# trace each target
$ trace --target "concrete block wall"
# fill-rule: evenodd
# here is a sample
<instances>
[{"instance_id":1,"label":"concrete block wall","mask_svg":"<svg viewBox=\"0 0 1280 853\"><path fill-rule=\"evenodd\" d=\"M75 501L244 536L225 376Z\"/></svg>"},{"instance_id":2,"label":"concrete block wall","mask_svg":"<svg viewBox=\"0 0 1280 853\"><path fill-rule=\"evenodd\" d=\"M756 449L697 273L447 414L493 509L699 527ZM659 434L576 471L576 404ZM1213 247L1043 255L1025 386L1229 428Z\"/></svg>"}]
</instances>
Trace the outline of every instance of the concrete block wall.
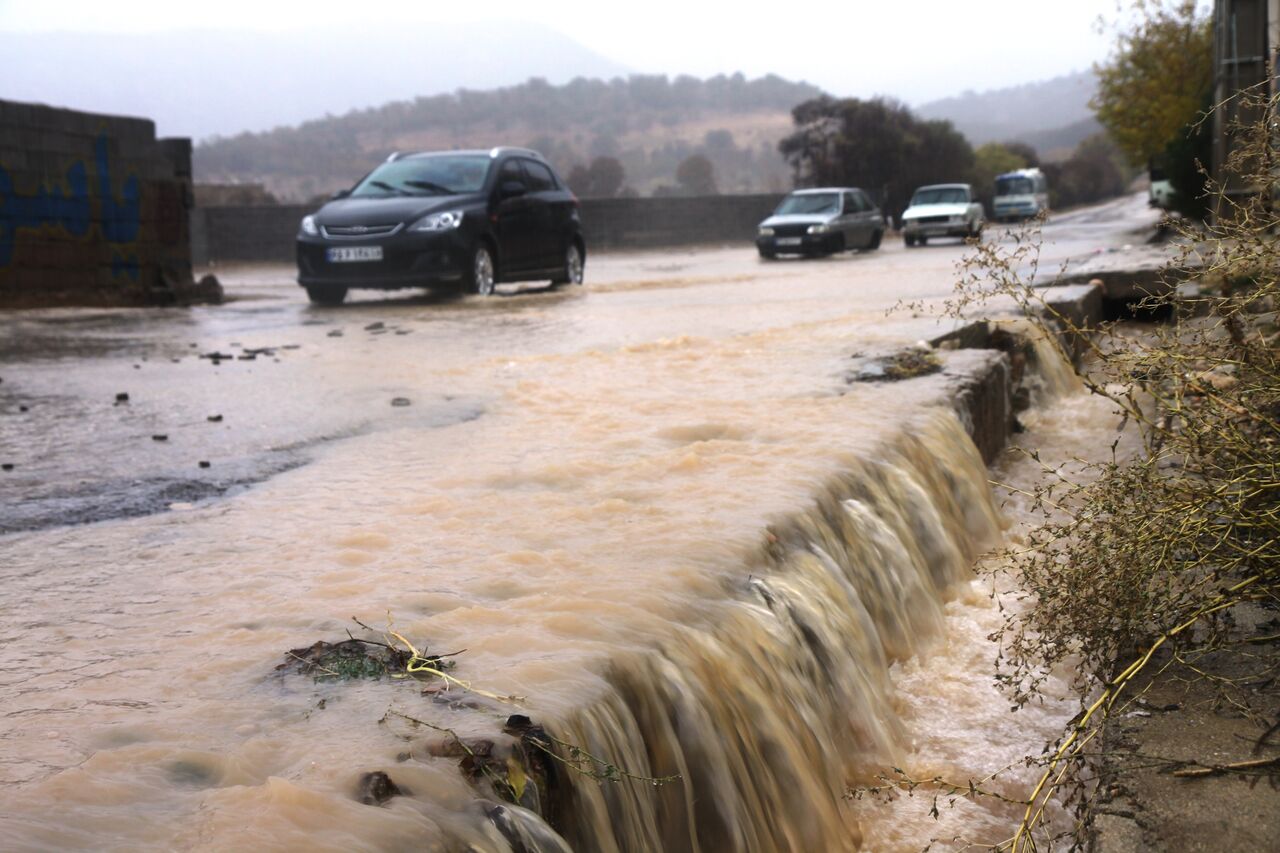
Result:
<instances>
[{"instance_id":1,"label":"concrete block wall","mask_svg":"<svg viewBox=\"0 0 1280 853\"><path fill-rule=\"evenodd\" d=\"M156 139L153 121L95 114L0 100L0 309L72 305L147 305L189 301L195 291L192 284L189 220L191 201L191 143L185 139Z\"/></svg>"},{"instance_id":2,"label":"concrete block wall","mask_svg":"<svg viewBox=\"0 0 1280 853\"><path fill-rule=\"evenodd\" d=\"M646 248L715 243L751 244L758 223L774 209L783 196L774 194L691 197L617 199L582 199L580 213L589 254L599 250ZM194 258L197 267L212 263L243 262L290 262L294 260L294 241L301 218L316 209L311 206L258 206L212 207L195 209L192 218Z\"/></svg>"}]
</instances>

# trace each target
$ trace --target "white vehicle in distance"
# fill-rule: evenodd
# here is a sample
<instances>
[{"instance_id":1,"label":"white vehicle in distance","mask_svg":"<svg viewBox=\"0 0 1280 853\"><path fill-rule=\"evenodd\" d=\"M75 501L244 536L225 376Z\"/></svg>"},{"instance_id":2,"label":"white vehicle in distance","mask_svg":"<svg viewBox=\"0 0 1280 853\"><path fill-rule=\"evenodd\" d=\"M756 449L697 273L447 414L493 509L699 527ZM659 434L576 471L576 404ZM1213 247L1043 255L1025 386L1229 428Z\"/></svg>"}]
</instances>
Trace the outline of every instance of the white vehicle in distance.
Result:
<instances>
[{"instance_id":1,"label":"white vehicle in distance","mask_svg":"<svg viewBox=\"0 0 1280 853\"><path fill-rule=\"evenodd\" d=\"M904 240L907 247L926 244L930 237L954 237L967 238L980 236L984 225L985 216L983 206L973 192L971 185L958 183L924 186L916 190L907 209L902 216Z\"/></svg>"},{"instance_id":2,"label":"white vehicle in distance","mask_svg":"<svg viewBox=\"0 0 1280 853\"><path fill-rule=\"evenodd\" d=\"M993 200L993 212L995 219L999 222L1029 219L1048 211L1049 205L1047 181L1040 169L1033 168L1014 171L997 176L995 183L995 194Z\"/></svg>"},{"instance_id":3,"label":"white vehicle in distance","mask_svg":"<svg viewBox=\"0 0 1280 853\"><path fill-rule=\"evenodd\" d=\"M879 247L885 226L883 214L862 190L850 186L797 190L785 197L771 215L759 224L756 242L760 257L770 260L780 254L825 255L852 249L873 250Z\"/></svg>"}]
</instances>

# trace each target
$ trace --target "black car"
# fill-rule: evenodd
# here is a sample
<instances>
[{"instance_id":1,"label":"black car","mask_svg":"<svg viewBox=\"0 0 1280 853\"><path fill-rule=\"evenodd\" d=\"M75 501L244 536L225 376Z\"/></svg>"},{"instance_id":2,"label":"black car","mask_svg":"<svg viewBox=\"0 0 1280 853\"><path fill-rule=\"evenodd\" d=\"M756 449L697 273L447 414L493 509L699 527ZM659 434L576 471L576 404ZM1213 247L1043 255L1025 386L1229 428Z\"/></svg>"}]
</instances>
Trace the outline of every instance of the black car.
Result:
<instances>
[{"instance_id":1,"label":"black car","mask_svg":"<svg viewBox=\"0 0 1280 853\"><path fill-rule=\"evenodd\" d=\"M485 296L493 293L495 283L541 279L582 284L586 251L576 198L542 156L528 149L496 148L490 151L455 151L391 156L347 191L341 191L315 213L303 218L297 238L298 281L315 304L339 304L350 288L390 289L451 284Z\"/></svg>"}]
</instances>

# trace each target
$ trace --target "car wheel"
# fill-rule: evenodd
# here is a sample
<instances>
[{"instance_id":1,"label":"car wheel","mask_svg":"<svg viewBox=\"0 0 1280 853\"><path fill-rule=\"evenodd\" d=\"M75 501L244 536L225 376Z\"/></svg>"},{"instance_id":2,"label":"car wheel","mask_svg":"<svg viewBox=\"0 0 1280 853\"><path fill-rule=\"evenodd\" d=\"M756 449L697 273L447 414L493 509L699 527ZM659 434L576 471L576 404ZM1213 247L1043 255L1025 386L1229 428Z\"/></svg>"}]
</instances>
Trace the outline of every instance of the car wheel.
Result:
<instances>
[{"instance_id":1,"label":"car wheel","mask_svg":"<svg viewBox=\"0 0 1280 853\"><path fill-rule=\"evenodd\" d=\"M907 248L911 248L916 246L916 238L911 235L904 235L904 244Z\"/></svg>"},{"instance_id":2,"label":"car wheel","mask_svg":"<svg viewBox=\"0 0 1280 853\"><path fill-rule=\"evenodd\" d=\"M878 249L881 243L883 235L883 231L877 230L872 235L872 237L867 247L868 250L873 250Z\"/></svg>"},{"instance_id":3,"label":"car wheel","mask_svg":"<svg viewBox=\"0 0 1280 853\"><path fill-rule=\"evenodd\" d=\"M479 243L471 255L471 263L467 273L467 289L472 293L483 296L491 296L494 292L496 281L496 270L491 249L486 243Z\"/></svg>"},{"instance_id":4,"label":"car wheel","mask_svg":"<svg viewBox=\"0 0 1280 853\"><path fill-rule=\"evenodd\" d=\"M584 284L584 266L581 248L577 242L571 242L566 251L564 268L560 274L553 280L552 284L564 284L568 283L580 285Z\"/></svg>"},{"instance_id":5,"label":"car wheel","mask_svg":"<svg viewBox=\"0 0 1280 853\"><path fill-rule=\"evenodd\" d=\"M917 236L917 241L919 245L923 246L927 245L928 241L928 237L924 235Z\"/></svg>"},{"instance_id":6,"label":"car wheel","mask_svg":"<svg viewBox=\"0 0 1280 853\"><path fill-rule=\"evenodd\" d=\"M313 285L305 287L310 302L317 305L334 306L341 304L345 300L348 290L346 286L324 285Z\"/></svg>"},{"instance_id":7,"label":"car wheel","mask_svg":"<svg viewBox=\"0 0 1280 853\"><path fill-rule=\"evenodd\" d=\"M776 259L777 255L774 251L762 248L757 249L761 258L765 260L772 260Z\"/></svg>"}]
</instances>

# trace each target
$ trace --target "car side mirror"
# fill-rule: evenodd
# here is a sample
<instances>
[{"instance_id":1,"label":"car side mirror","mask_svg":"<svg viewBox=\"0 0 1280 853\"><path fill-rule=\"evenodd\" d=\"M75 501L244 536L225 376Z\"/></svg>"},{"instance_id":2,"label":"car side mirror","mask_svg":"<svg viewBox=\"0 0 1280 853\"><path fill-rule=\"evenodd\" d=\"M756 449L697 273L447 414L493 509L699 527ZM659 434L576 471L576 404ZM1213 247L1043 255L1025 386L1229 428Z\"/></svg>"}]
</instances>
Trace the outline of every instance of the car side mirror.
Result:
<instances>
[{"instance_id":1,"label":"car side mirror","mask_svg":"<svg viewBox=\"0 0 1280 853\"><path fill-rule=\"evenodd\" d=\"M346 198L351 195L351 189L341 189L330 195L330 200L338 200Z\"/></svg>"},{"instance_id":2,"label":"car side mirror","mask_svg":"<svg viewBox=\"0 0 1280 853\"><path fill-rule=\"evenodd\" d=\"M508 181L501 184L499 191L500 198L507 199L522 196L527 193L524 185L517 181Z\"/></svg>"}]
</instances>

